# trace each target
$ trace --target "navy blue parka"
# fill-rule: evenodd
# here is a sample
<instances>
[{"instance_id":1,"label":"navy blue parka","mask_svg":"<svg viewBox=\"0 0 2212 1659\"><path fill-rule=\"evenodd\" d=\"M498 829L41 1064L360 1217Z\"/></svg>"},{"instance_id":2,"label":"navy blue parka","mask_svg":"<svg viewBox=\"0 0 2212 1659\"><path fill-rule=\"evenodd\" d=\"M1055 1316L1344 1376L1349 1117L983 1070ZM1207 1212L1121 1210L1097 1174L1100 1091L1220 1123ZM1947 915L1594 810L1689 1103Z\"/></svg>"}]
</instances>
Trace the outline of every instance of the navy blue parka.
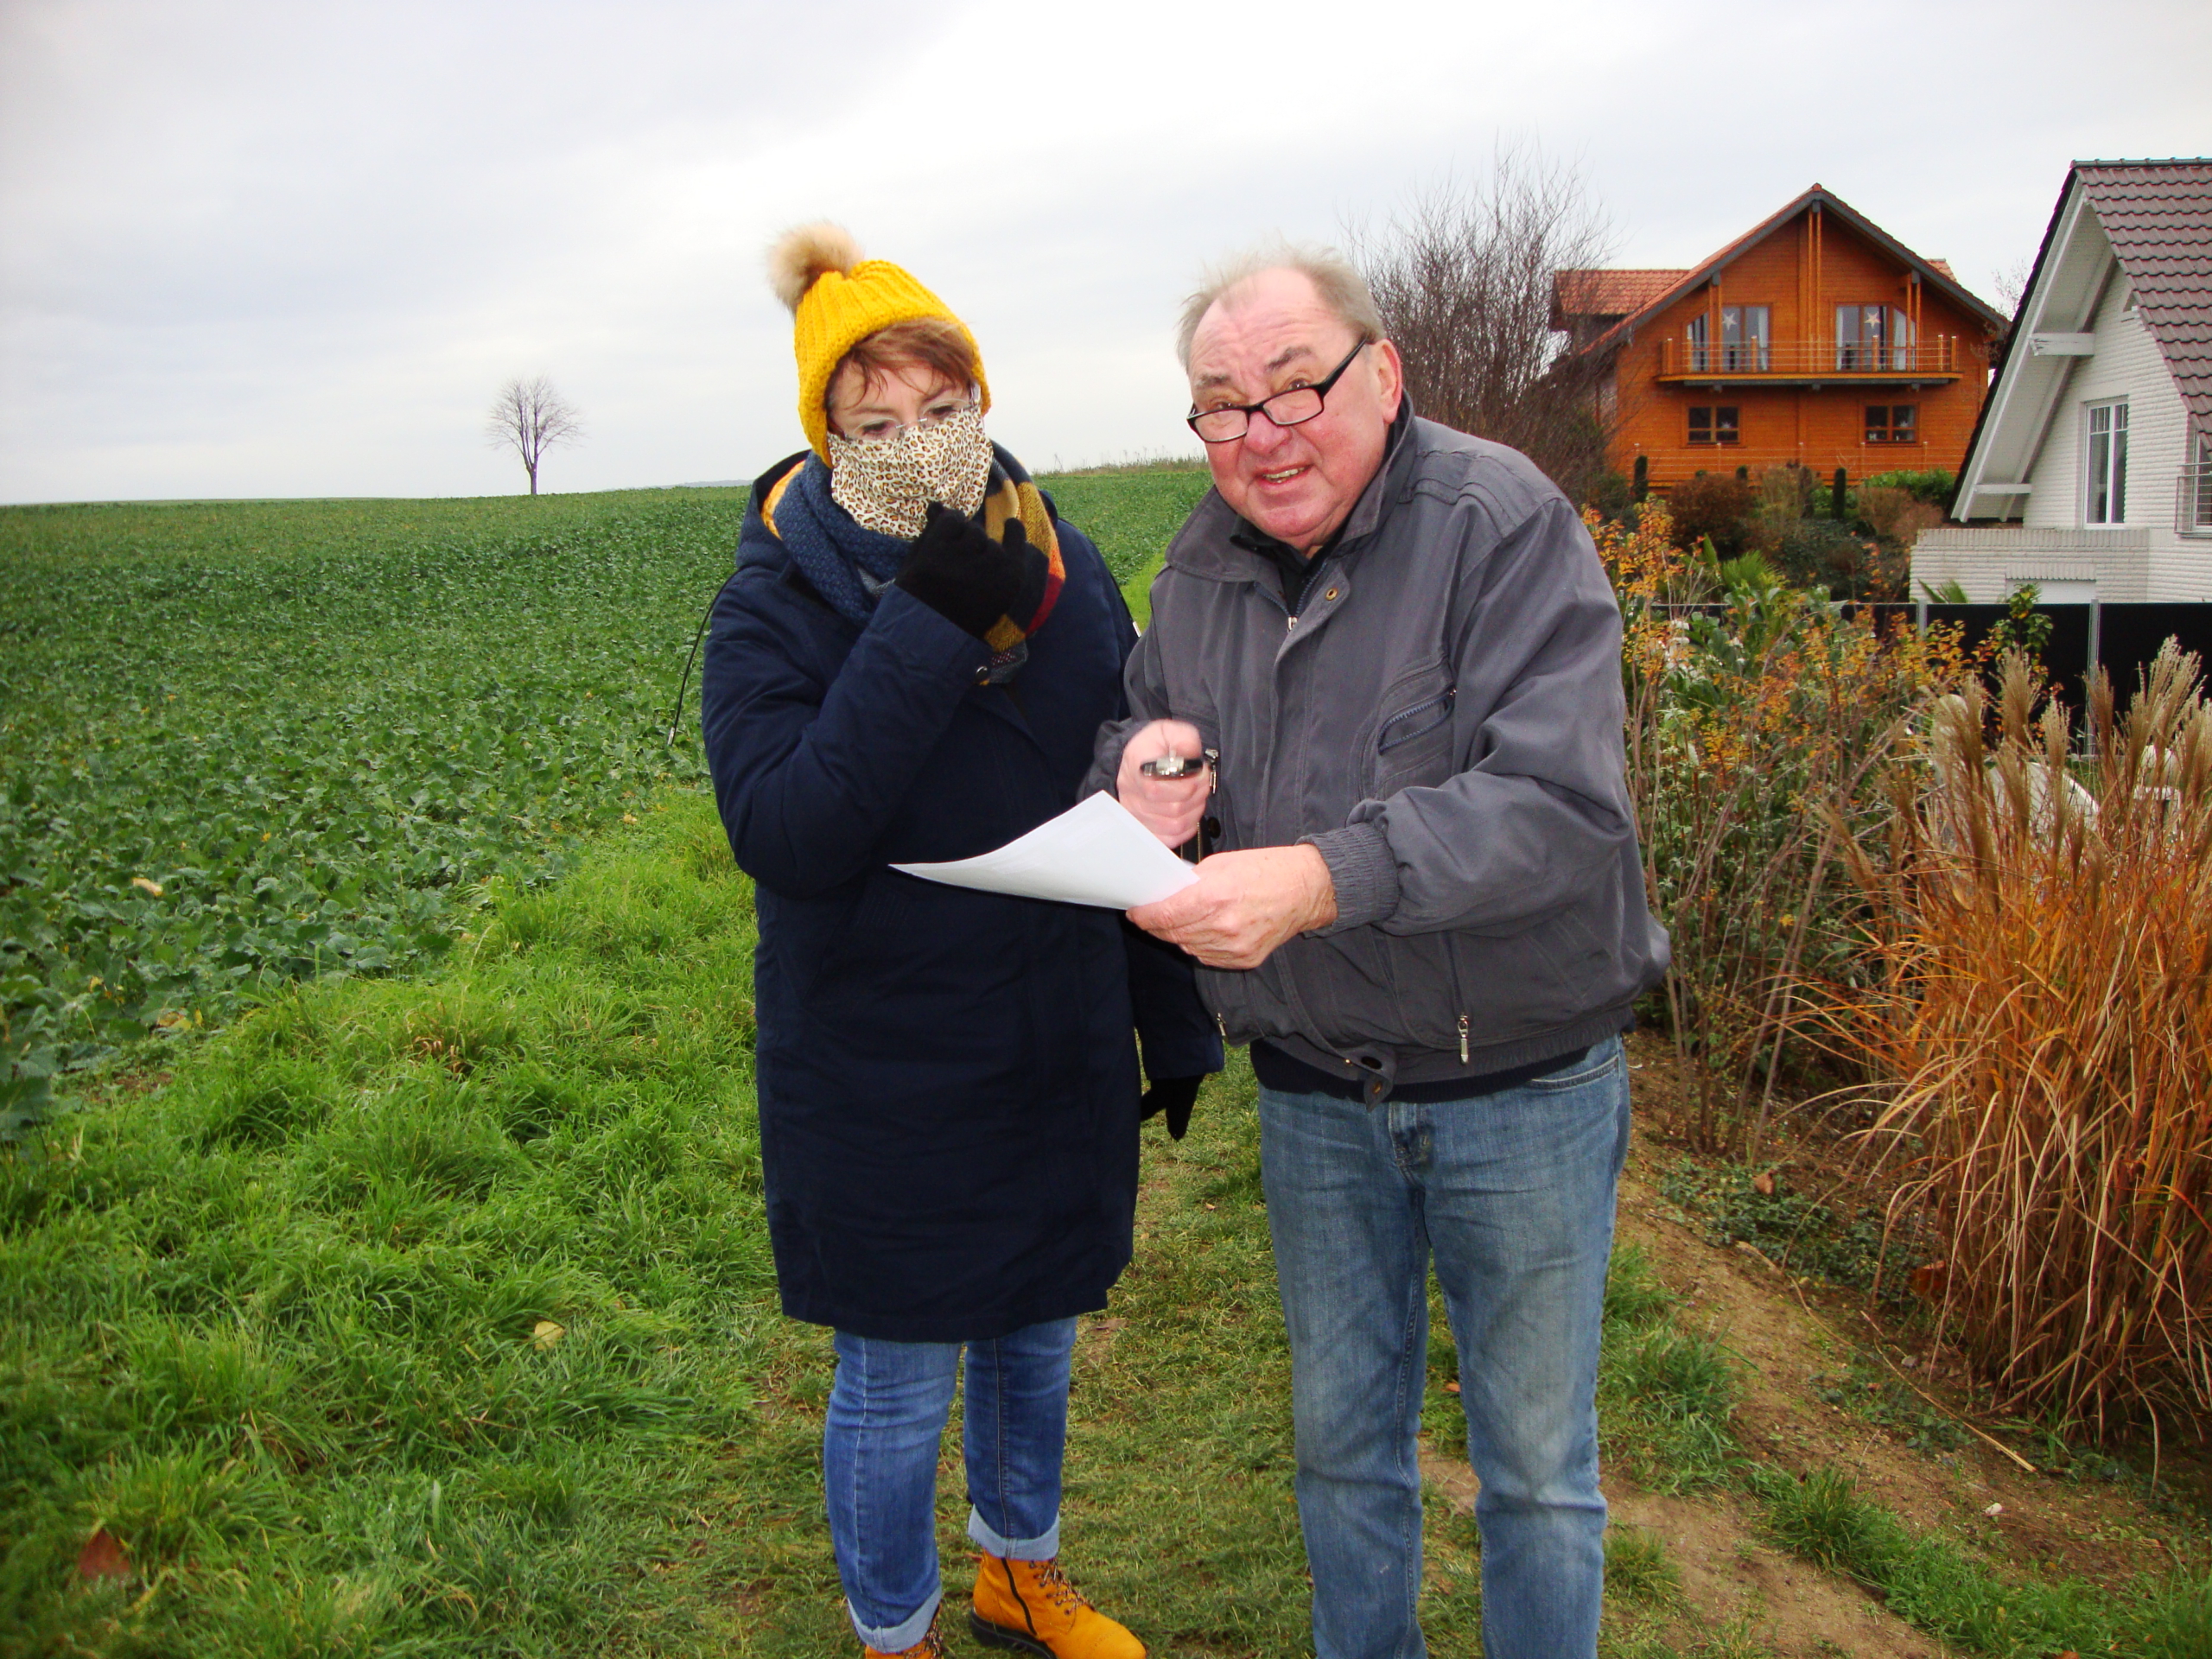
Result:
<instances>
[{"instance_id":1,"label":"navy blue parka","mask_svg":"<svg viewBox=\"0 0 2212 1659\"><path fill-rule=\"evenodd\" d=\"M1139 1033L1150 1076L1191 1077L1220 1068L1220 1040L1196 995L1189 960L1106 910L957 889L892 871L891 862L952 860L994 849L1074 804L1100 723L1124 714L1121 673L1135 632L1103 559L1079 531L1057 524L1065 583L1017 677L1002 686L978 683L988 648L898 587L887 588L864 629L838 616L804 579L760 510L770 487L804 455L777 466L754 485L734 574L715 602L702 674L702 737L721 817L737 862L757 884L756 1077L770 1236L785 1313L862 1336L900 1341L978 1341L1099 1307L1129 1257L1138 1164Z\"/></svg>"}]
</instances>

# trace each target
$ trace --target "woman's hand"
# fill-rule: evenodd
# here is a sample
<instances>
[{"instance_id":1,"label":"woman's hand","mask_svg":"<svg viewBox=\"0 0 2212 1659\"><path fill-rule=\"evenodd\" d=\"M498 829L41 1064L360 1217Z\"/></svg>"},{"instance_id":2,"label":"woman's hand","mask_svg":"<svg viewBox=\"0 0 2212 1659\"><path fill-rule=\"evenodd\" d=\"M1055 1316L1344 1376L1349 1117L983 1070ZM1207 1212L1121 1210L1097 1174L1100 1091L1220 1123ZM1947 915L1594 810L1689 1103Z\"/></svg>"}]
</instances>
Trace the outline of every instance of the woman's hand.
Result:
<instances>
[{"instance_id":1,"label":"woman's hand","mask_svg":"<svg viewBox=\"0 0 2212 1659\"><path fill-rule=\"evenodd\" d=\"M1141 1098L1140 1122L1165 1112L1166 1128L1172 1139L1179 1141L1184 1138L1204 1077L1154 1079Z\"/></svg>"},{"instance_id":2,"label":"woman's hand","mask_svg":"<svg viewBox=\"0 0 2212 1659\"><path fill-rule=\"evenodd\" d=\"M895 579L896 584L975 638L985 639L1015 603L1022 589L1026 558L1043 559L1030 545L1018 519L1009 524L1005 541L992 537L977 520L932 502L927 509L927 524Z\"/></svg>"},{"instance_id":3,"label":"woman's hand","mask_svg":"<svg viewBox=\"0 0 2212 1659\"><path fill-rule=\"evenodd\" d=\"M1145 762L1173 754L1196 762L1203 760L1203 741L1197 728L1186 721L1160 719L1136 729L1125 744L1116 776L1116 792L1121 803L1144 827L1171 849L1183 845L1197 833L1213 782L1211 768L1203 765L1182 778L1156 778L1140 770Z\"/></svg>"}]
</instances>

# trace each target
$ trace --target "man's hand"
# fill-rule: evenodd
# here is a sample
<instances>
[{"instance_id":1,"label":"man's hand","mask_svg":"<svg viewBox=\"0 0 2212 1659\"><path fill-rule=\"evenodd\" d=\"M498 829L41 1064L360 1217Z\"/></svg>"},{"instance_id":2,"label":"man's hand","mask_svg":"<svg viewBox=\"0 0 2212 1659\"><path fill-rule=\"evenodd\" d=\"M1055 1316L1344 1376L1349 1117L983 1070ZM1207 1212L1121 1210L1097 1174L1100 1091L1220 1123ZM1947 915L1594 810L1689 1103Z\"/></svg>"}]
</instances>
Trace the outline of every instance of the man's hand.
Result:
<instances>
[{"instance_id":1,"label":"man's hand","mask_svg":"<svg viewBox=\"0 0 2212 1659\"><path fill-rule=\"evenodd\" d=\"M1332 881L1321 853L1309 843L1294 846L1223 853L1205 858L1196 867L1198 880L1165 899L1127 912L1135 925L1187 950L1205 966L1245 970L1258 966L1280 944L1298 933L1329 925L1338 915Z\"/></svg>"},{"instance_id":2,"label":"man's hand","mask_svg":"<svg viewBox=\"0 0 2212 1659\"><path fill-rule=\"evenodd\" d=\"M1185 777L1173 779L1148 776L1139 770L1144 762L1174 753L1196 761L1203 757L1203 740L1196 728L1183 721L1158 719L1135 730L1125 744L1116 776L1116 792L1122 804L1148 830L1171 849L1181 846L1196 835L1213 781L1211 769L1203 766Z\"/></svg>"}]
</instances>

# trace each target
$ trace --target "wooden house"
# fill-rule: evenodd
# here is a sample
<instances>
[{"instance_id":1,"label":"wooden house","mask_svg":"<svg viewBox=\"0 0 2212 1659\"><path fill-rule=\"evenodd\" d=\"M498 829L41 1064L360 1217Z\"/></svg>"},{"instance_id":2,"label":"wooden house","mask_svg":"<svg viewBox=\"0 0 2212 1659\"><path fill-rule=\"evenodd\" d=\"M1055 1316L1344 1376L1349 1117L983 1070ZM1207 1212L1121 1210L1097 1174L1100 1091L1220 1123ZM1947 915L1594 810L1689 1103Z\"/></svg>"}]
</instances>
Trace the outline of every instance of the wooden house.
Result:
<instances>
[{"instance_id":1,"label":"wooden house","mask_svg":"<svg viewBox=\"0 0 2212 1659\"><path fill-rule=\"evenodd\" d=\"M2190 159L2078 162L2069 170L2023 298L2018 324L1961 473L1952 526L1923 531L1912 552L1916 588L1961 587L1973 601L1995 601L2032 584L2046 603L2212 601L2212 156Z\"/></svg>"},{"instance_id":2,"label":"wooden house","mask_svg":"<svg viewBox=\"0 0 2212 1659\"><path fill-rule=\"evenodd\" d=\"M1961 286L1945 263L1917 256L1818 184L1693 270L1564 270L1554 280L1552 327L1568 334L1568 351L1599 355L1593 378L1616 470L1661 491L1694 474L1801 463L1825 478L1840 466L1853 477L1897 469L1957 468L1963 459L1988 380L1992 348L2006 319Z\"/></svg>"}]
</instances>

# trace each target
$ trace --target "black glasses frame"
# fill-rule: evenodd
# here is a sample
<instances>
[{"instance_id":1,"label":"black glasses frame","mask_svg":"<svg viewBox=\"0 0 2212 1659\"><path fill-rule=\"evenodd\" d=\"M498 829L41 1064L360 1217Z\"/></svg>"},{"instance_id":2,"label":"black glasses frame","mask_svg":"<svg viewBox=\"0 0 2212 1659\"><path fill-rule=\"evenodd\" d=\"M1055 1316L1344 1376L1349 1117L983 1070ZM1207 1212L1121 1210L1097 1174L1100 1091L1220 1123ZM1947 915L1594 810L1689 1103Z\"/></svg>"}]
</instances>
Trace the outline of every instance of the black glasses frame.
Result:
<instances>
[{"instance_id":1,"label":"black glasses frame","mask_svg":"<svg viewBox=\"0 0 2212 1659\"><path fill-rule=\"evenodd\" d=\"M1251 418L1254 414L1266 414L1272 424L1286 428L1306 423L1324 413L1326 396L1363 350L1374 342L1363 338L1339 364L1320 382L1308 385L1291 387L1249 405L1227 405L1200 411L1194 407L1185 421L1204 443L1223 443L1240 441L1249 434ZM1313 412L1289 421L1278 418L1268 407L1285 398L1306 393L1312 393L1317 401ZM1230 436L1211 438L1198 426L1200 420L1231 413L1240 413L1245 416L1244 429Z\"/></svg>"}]
</instances>

